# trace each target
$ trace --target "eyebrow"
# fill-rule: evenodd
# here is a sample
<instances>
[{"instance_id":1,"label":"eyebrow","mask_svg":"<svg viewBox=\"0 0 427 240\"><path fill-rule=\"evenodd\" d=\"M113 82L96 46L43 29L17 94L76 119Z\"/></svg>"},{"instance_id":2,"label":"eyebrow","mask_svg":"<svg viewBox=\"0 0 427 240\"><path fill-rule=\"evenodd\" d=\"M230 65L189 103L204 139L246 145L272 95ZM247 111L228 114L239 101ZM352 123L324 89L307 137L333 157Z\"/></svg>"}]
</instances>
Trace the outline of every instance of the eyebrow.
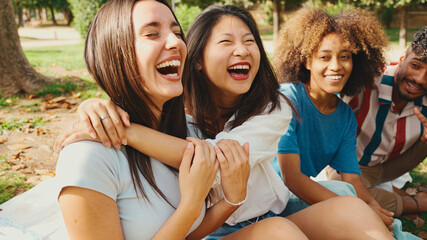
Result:
<instances>
[{"instance_id":1,"label":"eyebrow","mask_svg":"<svg viewBox=\"0 0 427 240\"><path fill-rule=\"evenodd\" d=\"M246 33L242 36L245 37L251 35L253 36L254 35L250 32ZM233 36L233 34L229 33L224 33L220 35Z\"/></svg>"},{"instance_id":2,"label":"eyebrow","mask_svg":"<svg viewBox=\"0 0 427 240\"><path fill-rule=\"evenodd\" d=\"M149 27L160 27L160 23L158 22L150 22L148 23L147 23L143 25L138 29L138 33L141 33L142 29ZM178 26L179 28L179 24L175 21L173 21L170 25L170 27L173 27Z\"/></svg>"},{"instance_id":3,"label":"eyebrow","mask_svg":"<svg viewBox=\"0 0 427 240\"><path fill-rule=\"evenodd\" d=\"M427 63L427 58L423 58L415 57L410 60L415 60L423 63Z\"/></svg>"}]
</instances>

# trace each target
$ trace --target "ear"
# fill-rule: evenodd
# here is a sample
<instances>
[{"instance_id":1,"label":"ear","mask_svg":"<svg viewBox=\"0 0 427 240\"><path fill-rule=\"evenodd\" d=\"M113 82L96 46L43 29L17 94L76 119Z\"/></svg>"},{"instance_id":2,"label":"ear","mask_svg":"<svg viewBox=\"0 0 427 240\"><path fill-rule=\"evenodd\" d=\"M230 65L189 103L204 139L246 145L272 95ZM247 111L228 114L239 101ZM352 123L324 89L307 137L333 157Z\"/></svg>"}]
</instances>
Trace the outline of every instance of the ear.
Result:
<instances>
[{"instance_id":1,"label":"ear","mask_svg":"<svg viewBox=\"0 0 427 240\"><path fill-rule=\"evenodd\" d=\"M307 70L311 70L311 61L310 61L307 59L304 64L304 65Z\"/></svg>"}]
</instances>

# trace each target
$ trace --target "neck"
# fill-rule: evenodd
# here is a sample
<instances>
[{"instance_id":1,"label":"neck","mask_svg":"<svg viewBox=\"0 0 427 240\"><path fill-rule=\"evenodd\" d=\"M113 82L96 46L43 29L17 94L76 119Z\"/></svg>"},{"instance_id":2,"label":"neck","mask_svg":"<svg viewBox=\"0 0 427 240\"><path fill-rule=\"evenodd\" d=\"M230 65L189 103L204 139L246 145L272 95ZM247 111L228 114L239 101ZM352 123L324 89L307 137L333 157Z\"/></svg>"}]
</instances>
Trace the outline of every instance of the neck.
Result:
<instances>
[{"instance_id":1,"label":"neck","mask_svg":"<svg viewBox=\"0 0 427 240\"><path fill-rule=\"evenodd\" d=\"M397 85L395 84L392 91L392 101L397 109L398 109L400 113L406 105L407 103L408 102L401 98L398 92Z\"/></svg>"},{"instance_id":2,"label":"neck","mask_svg":"<svg viewBox=\"0 0 427 240\"><path fill-rule=\"evenodd\" d=\"M304 86L307 92L310 99L315 106L321 113L326 114L332 113L336 109L338 101L337 97L333 94L331 93L327 93L323 91L316 91L316 89L311 88L309 83L305 83Z\"/></svg>"},{"instance_id":3,"label":"neck","mask_svg":"<svg viewBox=\"0 0 427 240\"><path fill-rule=\"evenodd\" d=\"M160 127L161 118L162 114L163 104L165 103L160 104L153 101L153 103L156 105L154 106L150 104L149 107L152 112L153 113L155 118L157 121L153 123L153 128L158 130Z\"/></svg>"}]
</instances>

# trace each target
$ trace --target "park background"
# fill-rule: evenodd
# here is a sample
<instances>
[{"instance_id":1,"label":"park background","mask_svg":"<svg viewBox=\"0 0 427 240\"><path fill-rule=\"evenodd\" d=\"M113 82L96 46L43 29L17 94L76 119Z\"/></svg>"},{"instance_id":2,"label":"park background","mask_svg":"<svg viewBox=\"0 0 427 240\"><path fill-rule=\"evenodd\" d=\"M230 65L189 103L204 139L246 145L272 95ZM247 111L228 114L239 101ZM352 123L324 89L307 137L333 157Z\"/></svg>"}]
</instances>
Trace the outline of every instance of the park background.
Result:
<instances>
[{"instance_id":1,"label":"park background","mask_svg":"<svg viewBox=\"0 0 427 240\"><path fill-rule=\"evenodd\" d=\"M98 88L85 69L83 58L84 39L87 29L97 10L107 0L0 0L0 204L55 175L55 168L58 155L52 148L54 142L60 131L70 125L75 117L78 104L85 99L93 97L108 98L103 91ZM322 7L332 14L344 9L356 7L368 9L380 19L389 38L388 63L397 62L400 56L416 31L427 24L427 0L359 0L355 1L345 0L332 1L315 0L170 0L184 31L188 28L197 14L211 4L233 4L249 10L257 21L265 48L271 58L274 53L274 42L281 24L291 17L294 12L301 7ZM420 191L427 191L427 159L410 173L414 181L406 185L400 193L413 195ZM401 218L405 229L427 240L427 213L406 215Z\"/></svg>"}]
</instances>

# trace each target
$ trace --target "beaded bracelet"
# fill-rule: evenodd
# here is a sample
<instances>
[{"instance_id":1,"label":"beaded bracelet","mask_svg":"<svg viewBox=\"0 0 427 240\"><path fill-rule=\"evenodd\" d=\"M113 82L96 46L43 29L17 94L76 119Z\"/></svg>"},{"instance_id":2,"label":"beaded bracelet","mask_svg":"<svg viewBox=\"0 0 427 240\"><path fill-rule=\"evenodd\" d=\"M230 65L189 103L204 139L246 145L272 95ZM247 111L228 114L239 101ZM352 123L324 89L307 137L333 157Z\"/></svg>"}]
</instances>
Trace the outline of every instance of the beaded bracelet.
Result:
<instances>
[{"instance_id":1,"label":"beaded bracelet","mask_svg":"<svg viewBox=\"0 0 427 240\"><path fill-rule=\"evenodd\" d=\"M247 197L247 194L245 198L245 199L240 202L236 203L233 203L227 200L225 196L224 195L224 200L229 204L233 206L239 206L244 205L242 204L246 201Z\"/></svg>"}]
</instances>

